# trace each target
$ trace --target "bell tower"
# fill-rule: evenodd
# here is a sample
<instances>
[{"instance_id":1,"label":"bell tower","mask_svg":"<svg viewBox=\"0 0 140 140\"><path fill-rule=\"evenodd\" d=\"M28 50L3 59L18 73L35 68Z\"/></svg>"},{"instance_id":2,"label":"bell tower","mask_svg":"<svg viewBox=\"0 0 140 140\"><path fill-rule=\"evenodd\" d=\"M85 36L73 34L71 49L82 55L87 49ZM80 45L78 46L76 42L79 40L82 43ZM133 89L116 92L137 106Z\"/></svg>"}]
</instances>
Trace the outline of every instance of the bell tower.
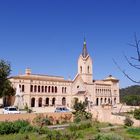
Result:
<instances>
[{"instance_id":1,"label":"bell tower","mask_svg":"<svg viewBox=\"0 0 140 140\"><path fill-rule=\"evenodd\" d=\"M92 83L93 78L92 65L92 60L88 53L87 48L86 42L84 38L84 41L82 53L79 57L78 62L78 73L82 78L84 82L88 83Z\"/></svg>"}]
</instances>

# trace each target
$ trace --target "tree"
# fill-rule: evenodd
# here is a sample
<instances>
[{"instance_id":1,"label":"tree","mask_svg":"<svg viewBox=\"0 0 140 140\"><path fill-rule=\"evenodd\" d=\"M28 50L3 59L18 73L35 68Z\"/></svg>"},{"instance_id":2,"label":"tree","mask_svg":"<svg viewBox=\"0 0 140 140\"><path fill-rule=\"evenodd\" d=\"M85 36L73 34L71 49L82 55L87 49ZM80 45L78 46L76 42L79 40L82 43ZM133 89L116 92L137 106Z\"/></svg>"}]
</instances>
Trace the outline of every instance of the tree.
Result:
<instances>
[{"instance_id":1,"label":"tree","mask_svg":"<svg viewBox=\"0 0 140 140\"><path fill-rule=\"evenodd\" d=\"M13 88L11 83L9 79L8 78L10 74L11 70L11 68L10 63L4 60L0 60L0 97L3 97L4 101L4 105L8 104L7 103L7 100L9 96L11 96L15 94L15 89Z\"/></svg>"},{"instance_id":2,"label":"tree","mask_svg":"<svg viewBox=\"0 0 140 140\"><path fill-rule=\"evenodd\" d=\"M86 111L87 103L85 102L80 102L82 101L78 102L78 100L76 97L75 102L73 106L73 109L76 111L73 112L74 116L74 121L76 122L80 122L86 120L91 120L92 118L92 114Z\"/></svg>"},{"instance_id":3,"label":"tree","mask_svg":"<svg viewBox=\"0 0 140 140\"><path fill-rule=\"evenodd\" d=\"M138 120L140 120L140 109L135 109L134 112L134 118Z\"/></svg>"},{"instance_id":4,"label":"tree","mask_svg":"<svg viewBox=\"0 0 140 140\"><path fill-rule=\"evenodd\" d=\"M124 95L123 102L124 102L128 105L135 106L139 106L140 104L140 96L138 95L126 95L125 97Z\"/></svg>"},{"instance_id":5,"label":"tree","mask_svg":"<svg viewBox=\"0 0 140 140\"><path fill-rule=\"evenodd\" d=\"M129 57L124 54L124 56L128 64L132 67L138 70L140 70L140 40L138 40L136 34L134 36L134 44L127 44L130 46L134 47L136 52L136 56L135 57L131 56ZM130 80L135 83L140 84L140 81L138 81L133 78L123 69L119 66L117 62L113 59L114 62L120 71Z\"/></svg>"},{"instance_id":6,"label":"tree","mask_svg":"<svg viewBox=\"0 0 140 140\"><path fill-rule=\"evenodd\" d=\"M75 102L74 106L73 107L76 112L80 111L83 112L85 111L87 106L85 102Z\"/></svg>"},{"instance_id":7,"label":"tree","mask_svg":"<svg viewBox=\"0 0 140 140\"><path fill-rule=\"evenodd\" d=\"M133 119L132 121L130 117L126 117L124 121L124 125L129 127L133 125L134 124Z\"/></svg>"}]
</instances>

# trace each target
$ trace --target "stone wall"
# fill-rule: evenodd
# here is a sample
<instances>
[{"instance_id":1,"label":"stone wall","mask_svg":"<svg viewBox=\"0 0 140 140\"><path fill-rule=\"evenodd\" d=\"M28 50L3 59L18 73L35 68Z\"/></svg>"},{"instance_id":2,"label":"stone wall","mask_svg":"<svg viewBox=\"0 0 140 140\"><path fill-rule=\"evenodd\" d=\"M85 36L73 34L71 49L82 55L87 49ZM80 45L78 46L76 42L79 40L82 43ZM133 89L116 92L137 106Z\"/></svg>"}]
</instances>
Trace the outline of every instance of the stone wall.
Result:
<instances>
[{"instance_id":1,"label":"stone wall","mask_svg":"<svg viewBox=\"0 0 140 140\"><path fill-rule=\"evenodd\" d=\"M0 114L0 122L3 121L9 121L24 120L28 120L31 124L33 121L33 119L39 115L41 115L45 117L50 117L54 119L54 124L56 120L59 120L59 122L65 121L67 119L70 123L73 119L72 113L27 113L25 114Z\"/></svg>"}]
</instances>

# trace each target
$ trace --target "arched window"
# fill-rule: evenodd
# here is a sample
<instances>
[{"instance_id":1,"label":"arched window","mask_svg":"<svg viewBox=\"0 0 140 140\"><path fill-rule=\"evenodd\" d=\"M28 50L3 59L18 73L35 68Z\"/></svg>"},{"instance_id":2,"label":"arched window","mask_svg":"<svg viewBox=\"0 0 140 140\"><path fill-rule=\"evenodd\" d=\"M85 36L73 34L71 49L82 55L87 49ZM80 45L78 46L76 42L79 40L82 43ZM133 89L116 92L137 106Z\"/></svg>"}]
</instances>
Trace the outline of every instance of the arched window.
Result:
<instances>
[{"instance_id":1,"label":"arched window","mask_svg":"<svg viewBox=\"0 0 140 140\"><path fill-rule=\"evenodd\" d=\"M35 107L35 98L31 98L31 107Z\"/></svg>"},{"instance_id":2,"label":"arched window","mask_svg":"<svg viewBox=\"0 0 140 140\"><path fill-rule=\"evenodd\" d=\"M57 87L55 85L55 93L57 93Z\"/></svg>"},{"instance_id":3,"label":"arched window","mask_svg":"<svg viewBox=\"0 0 140 140\"><path fill-rule=\"evenodd\" d=\"M44 86L42 86L42 92L44 92Z\"/></svg>"},{"instance_id":4,"label":"arched window","mask_svg":"<svg viewBox=\"0 0 140 140\"><path fill-rule=\"evenodd\" d=\"M114 98L114 104L116 104L116 98Z\"/></svg>"},{"instance_id":5,"label":"arched window","mask_svg":"<svg viewBox=\"0 0 140 140\"><path fill-rule=\"evenodd\" d=\"M49 106L49 98L46 98L46 105Z\"/></svg>"},{"instance_id":6,"label":"arched window","mask_svg":"<svg viewBox=\"0 0 140 140\"><path fill-rule=\"evenodd\" d=\"M62 93L64 93L64 87L62 87Z\"/></svg>"},{"instance_id":7,"label":"arched window","mask_svg":"<svg viewBox=\"0 0 140 140\"><path fill-rule=\"evenodd\" d=\"M33 92L33 85L30 85L30 92Z\"/></svg>"},{"instance_id":8,"label":"arched window","mask_svg":"<svg viewBox=\"0 0 140 140\"><path fill-rule=\"evenodd\" d=\"M100 99L100 104L103 104L103 98Z\"/></svg>"},{"instance_id":9,"label":"arched window","mask_svg":"<svg viewBox=\"0 0 140 140\"><path fill-rule=\"evenodd\" d=\"M54 87L52 85L52 94L54 91Z\"/></svg>"},{"instance_id":10,"label":"arched window","mask_svg":"<svg viewBox=\"0 0 140 140\"><path fill-rule=\"evenodd\" d=\"M99 100L100 99L96 98L96 103L97 107L99 104Z\"/></svg>"},{"instance_id":11,"label":"arched window","mask_svg":"<svg viewBox=\"0 0 140 140\"><path fill-rule=\"evenodd\" d=\"M50 85L48 88L48 92L50 93Z\"/></svg>"},{"instance_id":12,"label":"arched window","mask_svg":"<svg viewBox=\"0 0 140 140\"><path fill-rule=\"evenodd\" d=\"M80 73L82 73L82 66L80 66Z\"/></svg>"},{"instance_id":13,"label":"arched window","mask_svg":"<svg viewBox=\"0 0 140 140\"><path fill-rule=\"evenodd\" d=\"M55 100L57 99L53 98L52 101L52 105L55 105Z\"/></svg>"},{"instance_id":14,"label":"arched window","mask_svg":"<svg viewBox=\"0 0 140 140\"><path fill-rule=\"evenodd\" d=\"M66 92L66 86L65 88L65 94Z\"/></svg>"},{"instance_id":15,"label":"arched window","mask_svg":"<svg viewBox=\"0 0 140 140\"><path fill-rule=\"evenodd\" d=\"M37 90L37 86L35 84L34 88L34 92L38 91Z\"/></svg>"},{"instance_id":16,"label":"arched window","mask_svg":"<svg viewBox=\"0 0 140 140\"><path fill-rule=\"evenodd\" d=\"M96 88L96 94L98 90Z\"/></svg>"},{"instance_id":17,"label":"arched window","mask_svg":"<svg viewBox=\"0 0 140 140\"><path fill-rule=\"evenodd\" d=\"M66 98L64 96L62 99L62 105L64 105L65 107L66 103Z\"/></svg>"},{"instance_id":18,"label":"arched window","mask_svg":"<svg viewBox=\"0 0 140 140\"><path fill-rule=\"evenodd\" d=\"M42 107L42 99L41 96L38 100L38 107Z\"/></svg>"},{"instance_id":19,"label":"arched window","mask_svg":"<svg viewBox=\"0 0 140 140\"><path fill-rule=\"evenodd\" d=\"M88 65L87 70L87 72L90 73L90 67Z\"/></svg>"},{"instance_id":20,"label":"arched window","mask_svg":"<svg viewBox=\"0 0 140 140\"><path fill-rule=\"evenodd\" d=\"M105 104L107 99L105 97L104 102Z\"/></svg>"},{"instance_id":21,"label":"arched window","mask_svg":"<svg viewBox=\"0 0 140 140\"><path fill-rule=\"evenodd\" d=\"M40 86L38 86L38 92L40 92Z\"/></svg>"},{"instance_id":22,"label":"arched window","mask_svg":"<svg viewBox=\"0 0 140 140\"><path fill-rule=\"evenodd\" d=\"M110 98L108 98L108 102L110 105L111 101Z\"/></svg>"},{"instance_id":23,"label":"arched window","mask_svg":"<svg viewBox=\"0 0 140 140\"><path fill-rule=\"evenodd\" d=\"M45 86L45 92L47 92L47 86Z\"/></svg>"},{"instance_id":24,"label":"arched window","mask_svg":"<svg viewBox=\"0 0 140 140\"><path fill-rule=\"evenodd\" d=\"M25 88L24 90L24 85L22 85L22 92L24 92Z\"/></svg>"}]
</instances>

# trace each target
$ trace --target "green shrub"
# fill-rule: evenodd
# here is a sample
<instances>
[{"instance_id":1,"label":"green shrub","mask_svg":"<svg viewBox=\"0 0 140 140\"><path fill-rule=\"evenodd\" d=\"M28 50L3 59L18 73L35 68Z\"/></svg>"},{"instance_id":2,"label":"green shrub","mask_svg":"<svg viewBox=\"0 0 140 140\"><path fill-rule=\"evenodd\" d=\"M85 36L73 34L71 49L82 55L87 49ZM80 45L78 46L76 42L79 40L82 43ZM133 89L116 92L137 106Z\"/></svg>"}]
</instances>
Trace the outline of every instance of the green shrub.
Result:
<instances>
[{"instance_id":1,"label":"green shrub","mask_svg":"<svg viewBox=\"0 0 140 140\"><path fill-rule=\"evenodd\" d=\"M134 122L128 117L126 117L124 121L124 125L127 126L132 126Z\"/></svg>"},{"instance_id":2,"label":"green shrub","mask_svg":"<svg viewBox=\"0 0 140 140\"><path fill-rule=\"evenodd\" d=\"M72 124L68 127L70 130L71 131L80 130L84 130L84 129L92 127L92 125L91 121L84 121L86 122L81 122L77 124L76 123Z\"/></svg>"},{"instance_id":3,"label":"green shrub","mask_svg":"<svg viewBox=\"0 0 140 140\"><path fill-rule=\"evenodd\" d=\"M75 111L74 122L78 122L76 123L87 120L91 120L92 118L92 114L88 112L84 111L85 112L79 111L77 111L76 113Z\"/></svg>"},{"instance_id":4,"label":"green shrub","mask_svg":"<svg viewBox=\"0 0 140 140\"><path fill-rule=\"evenodd\" d=\"M27 125L29 126L22 127L19 132L22 133L30 132L34 132L34 130L33 126Z\"/></svg>"},{"instance_id":5,"label":"green shrub","mask_svg":"<svg viewBox=\"0 0 140 140\"><path fill-rule=\"evenodd\" d=\"M113 126L113 124L109 123L108 126Z\"/></svg>"},{"instance_id":6,"label":"green shrub","mask_svg":"<svg viewBox=\"0 0 140 140\"><path fill-rule=\"evenodd\" d=\"M36 125L41 127L45 125L49 125L52 124L50 118L49 119L46 115L46 117L42 114L37 115L33 120L33 123Z\"/></svg>"},{"instance_id":7,"label":"green shrub","mask_svg":"<svg viewBox=\"0 0 140 140\"><path fill-rule=\"evenodd\" d=\"M45 126L40 129L39 130L39 134L45 134L50 133L50 131L47 126Z\"/></svg>"},{"instance_id":8,"label":"green shrub","mask_svg":"<svg viewBox=\"0 0 140 140\"><path fill-rule=\"evenodd\" d=\"M110 131L115 131L115 128L110 128Z\"/></svg>"},{"instance_id":9,"label":"green shrub","mask_svg":"<svg viewBox=\"0 0 140 140\"><path fill-rule=\"evenodd\" d=\"M18 133L20 130L20 129L29 125L29 122L24 120L18 120L14 122L7 122L9 121L1 122L0 125L0 133L1 135L4 134Z\"/></svg>"},{"instance_id":10,"label":"green shrub","mask_svg":"<svg viewBox=\"0 0 140 140\"><path fill-rule=\"evenodd\" d=\"M16 120L18 121L13 122L15 133L17 133L21 130L20 129L29 125L29 122L25 120Z\"/></svg>"},{"instance_id":11,"label":"green shrub","mask_svg":"<svg viewBox=\"0 0 140 140\"><path fill-rule=\"evenodd\" d=\"M77 140L78 137L79 139L79 133L78 133L75 131L71 132L66 132L63 134L61 139L59 140Z\"/></svg>"},{"instance_id":12,"label":"green shrub","mask_svg":"<svg viewBox=\"0 0 140 140\"><path fill-rule=\"evenodd\" d=\"M127 131L129 134L138 135L140 135L140 128L128 128Z\"/></svg>"},{"instance_id":13,"label":"green shrub","mask_svg":"<svg viewBox=\"0 0 140 140\"><path fill-rule=\"evenodd\" d=\"M109 134L98 134L96 135L94 140L124 140L124 138L123 138L117 134L111 133L107 133Z\"/></svg>"},{"instance_id":14,"label":"green shrub","mask_svg":"<svg viewBox=\"0 0 140 140\"><path fill-rule=\"evenodd\" d=\"M135 109L134 112L134 118L138 120L140 120L140 109Z\"/></svg>"},{"instance_id":15,"label":"green shrub","mask_svg":"<svg viewBox=\"0 0 140 140\"><path fill-rule=\"evenodd\" d=\"M0 133L1 135L6 134L14 133L13 132L13 124L11 122L5 121L7 122L1 122L0 125Z\"/></svg>"},{"instance_id":16,"label":"green shrub","mask_svg":"<svg viewBox=\"0 0 140 140\"><path fill-rule=\"evenodd\" d=\"M78 122L86 120L88 120L92 119L92 114L86 111L87 106L87 104L88 106L87 101L83 102L80 101L79 103L77 98L76 100L75 98L75 104L74 102L73 109L76 111L73 112L74 116L74 122Z\"/></svg>"}]
</instances>

